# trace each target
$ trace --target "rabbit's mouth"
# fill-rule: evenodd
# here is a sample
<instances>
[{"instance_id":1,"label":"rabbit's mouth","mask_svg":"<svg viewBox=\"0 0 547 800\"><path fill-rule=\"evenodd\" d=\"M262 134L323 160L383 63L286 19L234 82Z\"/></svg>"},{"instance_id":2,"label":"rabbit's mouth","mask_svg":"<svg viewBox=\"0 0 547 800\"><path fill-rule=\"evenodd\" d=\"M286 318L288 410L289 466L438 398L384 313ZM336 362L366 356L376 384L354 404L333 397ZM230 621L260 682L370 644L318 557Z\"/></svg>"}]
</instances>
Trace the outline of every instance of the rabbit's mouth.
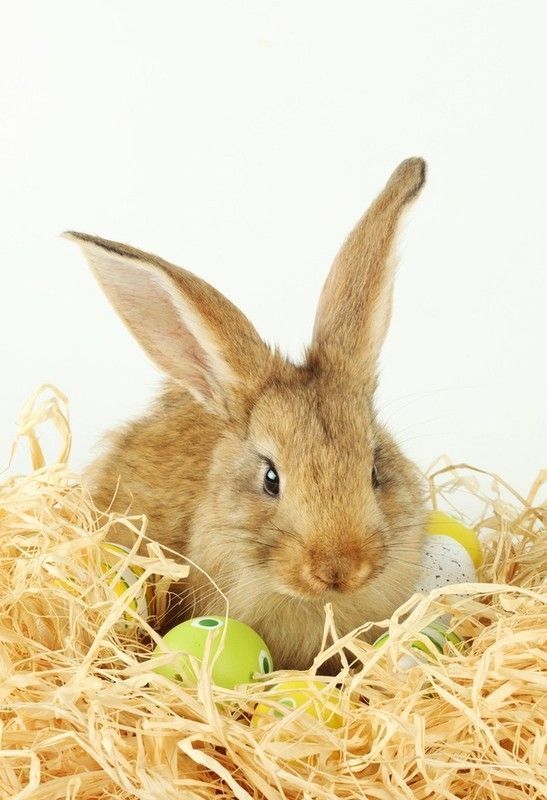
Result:
<instances>
[{"instance_id":1,"label":"rabbit's mouth","mask_svg":"<svg viewBox=\"0 0 547 800\"><path fill-rule=\"evenodd\" d=\"M381 572L385 558L385 549L380 535L372 528L364 532L356 527L355 531L346 530L337 539L331 535L302 536L297 551L292 540L285 547L281 544L275 556L274 567L276 582L285 589L283 593L290 594L299 599L309 599L334 600L343 595L354 595L360 592Z\"/></svg>"},{"instance_id":2,"label":"rabbit's mouth","mask_svg":"<svg viewBox=\"0 0 547 800\"><path fill-rule=\"evenodd\" d=\"M285 592L301 599L311 599L324 598L328 600L328 596L350 595L359 592L371 578L376 571L373 564L368 559L357 562L347 559L339 560L311 560L300 564L288 574L284 576Z\"/></svg>"}]
</instances>

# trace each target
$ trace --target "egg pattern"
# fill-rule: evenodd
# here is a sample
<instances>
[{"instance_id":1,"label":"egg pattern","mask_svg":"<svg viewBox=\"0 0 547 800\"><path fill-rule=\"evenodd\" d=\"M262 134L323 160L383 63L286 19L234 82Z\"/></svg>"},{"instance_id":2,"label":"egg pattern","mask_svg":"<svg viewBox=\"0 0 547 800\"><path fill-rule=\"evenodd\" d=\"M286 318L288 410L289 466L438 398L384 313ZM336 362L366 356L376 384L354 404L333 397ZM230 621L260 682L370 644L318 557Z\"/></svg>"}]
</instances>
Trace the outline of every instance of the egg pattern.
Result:
<instances>
[{"instance_id":1,"label":"egg pattern","mask_svg":"<svg viewBox=\"0 0 547 800\"><path fill-rule=\"evenodd\" d=\"M427 537L422 559L422 568L415 587L415 591L426 594L433 589L441 586L462 583L475 582L477 579L476 570L472 560L466 549L449 536L436 535Z\"/></svg>"},{"instance_id":2,"label":"egg pattern","mask_svg":"<svg viewBox=\"0 0 547 800\"><path fill-rule=\"evenodd\" d=\"M224 626L224 621L220 619L211 617L199 617L191 620L192 627L209 630L217 629Z\"/></svg>"},{"instance_id":3,"label":"egg pattern","mask_svg":"<svg viewBox=\"0 0 547 800\"><path fill-rule=\"evenodd\" d=\"M264 649L260 651L258 659L258 672L265 675L270 674L273 670L273 662L269 653Z\"/></svg>"},{"instance_id":4,"label":"egg pattern","mask_svg":"<svg viewBox=\"0 0 547 800\"><path fill-rule=\"evenodd\" d=\"M291 697L283 697L278 700L278 704L286 707L289 711L294 710L297 706L295 699ZM272 713L272 717L279 719L285 716L283 712L278 709L273 708Z\"/></svg>"}]
</instances>

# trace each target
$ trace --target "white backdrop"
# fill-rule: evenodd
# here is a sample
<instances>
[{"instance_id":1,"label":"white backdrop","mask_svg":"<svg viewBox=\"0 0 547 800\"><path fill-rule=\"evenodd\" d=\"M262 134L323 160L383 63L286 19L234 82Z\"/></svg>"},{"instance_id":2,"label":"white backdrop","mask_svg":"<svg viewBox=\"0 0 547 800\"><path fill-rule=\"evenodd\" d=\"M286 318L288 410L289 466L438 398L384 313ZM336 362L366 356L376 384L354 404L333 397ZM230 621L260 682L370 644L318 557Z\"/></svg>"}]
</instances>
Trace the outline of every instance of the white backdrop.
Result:
<instances>
[{"instance_id":1,"label":"white backdrop","mask_svg":"<svg viewBox=\"0 0 547 800\"><path fill-rule=\"evenodd\" d=\"M96 0L92 3L22 1L3 5L0 37L0 254L2 298L0 320L0 463L9 446L21 405L39 383L52 380L70 396L75 466L84 465L100 432L142 409L159 383L158 374L110 309L76 246L57 237L62 230L72 228L120 240L155 252L200 274L239 304L266 338L297 358L310 334L315 304L331 260L346 233L401 159L422 154L429 162L429 183L410 215L402 239L393 324L383 356L380 409L410 455L424 468L441 452L499 472L524 490L546 459L545 313L547 250L547 126L545 98L547 8L543 0L426 2L151 2Z\"/></svg>"}]
</instances>

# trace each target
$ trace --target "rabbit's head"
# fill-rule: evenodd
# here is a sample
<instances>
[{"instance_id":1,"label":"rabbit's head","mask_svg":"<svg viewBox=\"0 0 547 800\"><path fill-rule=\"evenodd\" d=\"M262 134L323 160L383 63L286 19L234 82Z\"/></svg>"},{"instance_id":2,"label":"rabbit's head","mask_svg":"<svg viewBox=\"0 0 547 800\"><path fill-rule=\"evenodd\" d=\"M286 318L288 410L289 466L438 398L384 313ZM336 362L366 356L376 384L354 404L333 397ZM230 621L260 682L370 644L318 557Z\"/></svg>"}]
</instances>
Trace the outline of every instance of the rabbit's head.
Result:
<instances>
[{"instance_id":1,"label":"rabbit's head","mask_svg":"<svg viewBox=\"0 0 547 800\"><path fill-rule=\"evenodd\" d=\"M303 363L294 365L265 345L244 315L216 290L191 273L130 247L80 234L68 234L82 245L106 294L148 354L174 382L168 395L174 403L182 387L194 396L197 416L210 415L212 433L202 445L211 449L209 469L191 531L190 554L212 577L225 576L224 589L241 592L239 605L249 604L249 599L288 596L322 605L326 600L368 607L371 620L397 605L412 590L423 546L422 491L417 472L376 419L373 405L378 357L390 321L394 272L393 246L401 212L420 190L425 180L425 163L415 157L402 163L339 251L320 297L311 346ZM192 469L192 453L179 456L188 459L188 470Z\"/></svg>"}]
</instances>

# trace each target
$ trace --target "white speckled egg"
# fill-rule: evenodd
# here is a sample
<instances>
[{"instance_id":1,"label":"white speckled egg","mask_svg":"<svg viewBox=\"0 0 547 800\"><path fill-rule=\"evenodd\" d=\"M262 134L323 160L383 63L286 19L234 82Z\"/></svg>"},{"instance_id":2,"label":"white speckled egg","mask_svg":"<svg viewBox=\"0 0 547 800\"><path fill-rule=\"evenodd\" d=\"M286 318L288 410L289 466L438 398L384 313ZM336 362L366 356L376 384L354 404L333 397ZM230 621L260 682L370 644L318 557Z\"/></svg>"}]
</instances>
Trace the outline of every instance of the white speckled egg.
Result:
<instances>
[{"instance_id":1,"label":"white speckled egg","mask_svg":"<svg viewBox=\"0 0 547 800\"><path fill-rule=\"evenodd\" d=\"M476 570L472 560L466 549L451 537L442 535L427 536L422 561L422 569L416 584L415 591L426 594L432 589L446 585L471 582L476 582L477 578Z\"/></svg>"}]
</instances>

